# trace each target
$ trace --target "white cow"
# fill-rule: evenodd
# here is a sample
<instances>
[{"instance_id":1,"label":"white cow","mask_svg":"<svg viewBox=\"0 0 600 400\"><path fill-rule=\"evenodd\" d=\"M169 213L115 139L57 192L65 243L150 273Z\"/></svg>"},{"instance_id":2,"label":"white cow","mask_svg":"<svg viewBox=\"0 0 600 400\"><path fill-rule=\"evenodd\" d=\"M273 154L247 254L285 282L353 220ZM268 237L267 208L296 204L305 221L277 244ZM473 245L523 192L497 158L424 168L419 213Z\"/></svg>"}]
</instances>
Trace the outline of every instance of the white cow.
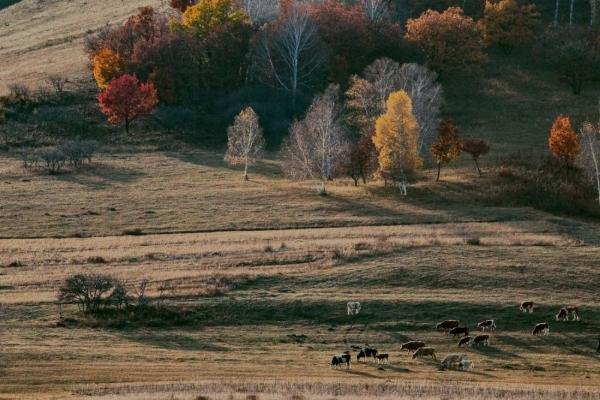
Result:
<instances>
[{"instance_id":1,"label":"white cow","mask_svg":"<svg viewBox=\"0 0 600 400\"><path fill-rule=\"evenodd\" d=\"M360 302L355 301L351 301L347 303L347 315L358 315L361 309L361 305Z\"/></svg>"}]
</instances>

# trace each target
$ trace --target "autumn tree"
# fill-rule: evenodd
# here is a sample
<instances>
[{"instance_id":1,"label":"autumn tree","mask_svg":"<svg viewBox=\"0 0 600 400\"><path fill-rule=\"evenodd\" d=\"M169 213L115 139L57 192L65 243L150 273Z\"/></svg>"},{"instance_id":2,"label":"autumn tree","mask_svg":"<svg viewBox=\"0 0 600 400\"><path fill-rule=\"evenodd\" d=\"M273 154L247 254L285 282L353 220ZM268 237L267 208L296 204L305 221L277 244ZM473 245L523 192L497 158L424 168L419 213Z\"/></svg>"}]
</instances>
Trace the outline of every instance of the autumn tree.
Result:
<instances>
[{"instance_id":1,"label":"autumn tree","mask_svg":"<svg viewBox=\"0 0 600 400\"><path fill-rule=\"evenodd\" d=\"M235 118L234 123L228 129L228 138L227 151L225 155L225 160L230 165L244 165L244 179L248 181L248 166L253 164L263 154L265 142L262 129L257 115L251 107L247 107L240 112Z\"/></svg>"},{"instance_id":2,"label":"autumn tree","mask_svg":"<svg viewBox=\"0 0 600 400\"><path fill-rule=\"evenodd\" d=\"M206 35L213 30L221 27L227 24L237 25L238 24L250 24L250 20L247 14L242 10L231 0L202 0L196 4L188 7L182 16L182 25L188 29L192 29L200 36Z\"/></svg>"},{"instance_id":3,"label":"autumn tree","mask_svg":"<svg viewBox=\"0 0 600 400\"><path fill-rule=\"evenodd\" d=\"M365 67L370 60L370 56L376 45L374 34L375 30L371 26L371 22L360 4L347 5L338 0L326 0L322 2L311 3L308 8L311 19L317 27L320 37L327 46L332 58L330 75L332 80L339 83L344 83L347 79L349 73L356 73Z\"/></svg>"},{"instance_id":4,"label":"autumn tree","mask_svg":"<svg viewBox=\"0 0 600 400\"><path fill-rule=\"evenodd\" d=\"M551 128L550 134L548 138L548 146L551 153L555 158L565 165L569 166L573 165L580 150L580 144L579 139L572 127L571 121L569 117L565 115L559 115L555 120Z\"/></svg>"},{"instance_id":5,"label":"autumn tree","mask_svg":"<svg viewBox=\"0 0 600 400\"><path fill-rule=\"evenodd\" d=\"M463 15L462 10L457 7L451 7L442 12L427 10L419 18L407 20L406 39L419 47L426 57L428 65L436 71L467 70L485 61L486 57L483 51L483 38L479 28L472 18Z\"/></svg>"},{"instance_id":6,"label":"autumn tree","mask_svg":"<svg viewBox=\"0 0 600 400\"><path fill-rule=\"evenodd\" d=\"M371 176L377 169L377 154L371 136L361 136L356 143L350 144L348 157L347 155L343 168L347 175L353 179L355 186L357 186L360 178L364 184L367 182L367 178Z\"/></svg>"},{"instance_id":7,"label":"autumn tree","mask_svg":"<svg viewBox=\"0 0 600 400\"><path fill-rule=\"evenodd\" d=\"M507 54L511 53L514 47L529 44L535 39L536 29L540 23L540 15L534 4L521 4L516 0L502 0L495 2L487 0L485 4L484 19L483 17L484 38L487 44L496 44Z\"/></svg>"},{"instance_id":8,"label":"autumn tree","mask_svg":"<svg viewBox=\"0 0 600 400\"><path fill-rule=\"evenodd\" d=\"M117 53L107 48L103 48L95 54L93 58L93 75L99 88L103 89L107 87L111 80L122 74L123 67L121 59Z\"/></svg>"},{"instance_id":9,"label":"autumn tree","mask_svg":"<svg viewBox=\"0 0 600 400\"><path fill-rule=\"evenodd\" d=\"M437 135L436 139L430 148L437 165L437 176L436 181L439 181L442 164L449 163L460 156L462 149L462 142L459 136L457 128L451 120L446 120L441 123L437 131Z\"/></svg>"},{"instance_id":10,"label":"autumn tree","mask_svg":"<svg viewBox=\"0 0 600 400\"><path fill-rule=\"evenodd\" d=\"M200 78L205 89L226 88L235 87L241 83L245 77L248 64L247 55L249 51L250 39L253 33L250 18L233 0L203 0L192 6L188 7L181 17L181 23L185 30L197 38L202 53L197 57L200 61Z\"/></svg>"},{"instance_id":11,"label":"autumn tree","mask_svg":"<svg viewBox=\"0 0 600 400\"><path fill-rule=\"evenodd\" d=\"M118 78L113 79L109 84L98 96L98 100L101 111L107 116L109 122L115 124L125 123L126 132L129 133L130 122L140 117L150 114L158 102L158 95L153 83L141 83L135 75L125 74Z\"/></svg>"},{"instance_id":12,"label":"autumn tree","mask_svg":"<svg viewBox=\"0 0 600 400\"><path fill-rule=\"evenodd\" d=\"M339 87L331 84L324 93L316 96L303 119L294 122L291 126L289 136L284 140L281 153L283 171L289 176L296 179L308 177L321 180L321 192L325 193L325 181L332 180L348 153L348 144L341 114L341 110L338 104L338 95Z\"/></svg>"},{"instance_id":13,"label":"autumn tree","mask_svg":"<svg viewBox=\"0 0 600 400\"><path fill-rule=\"evenodd\" d=\"M311 88L319 81L321 76L320 72L324 66L326 59L322 51L323 47L316 26L311 20L306 5L291 3L282 10L280 16L263 30L259 39L255 54L256 55L254 69L258 78L267 84L290 93L293 107L295 106L298 93L302 90Z\"/></svg>"},{"instance_id":14,"label":"autumn tree","mask_svg":"<svg viewBox=\"0 0 600 400\"><path fill-rule=\"evenodd\" d=\"M462 151L470 155L474 162L479 175L481 178L482 174L479 164L479 158L485 155L489 152L490 148L488 143L484 140L480 139L465 139L462 143Z\"/></svg>"},{"instance_id":15,"label":"autumn tree","mask_svg":"<svg viewBox=\"0 0 600 400\"><path fill-rule=\"evenodd\" d=\"M379 171L394 173L412 173L422 166L422 160L417 153L419 131L419 127L412 111L412 103L408 94L402 90L391 93L386 103L386 111L376 120L375 129L375 134L372 139L378 153Z\"/></svg>"},{"instance_id":16,"label":"autumn tree","mask_svg":"<svg viewBox=\"0 0 600 400\"><path fill-rule=\"evenodd\" d=\"M178 10L182 12L185 12L187 8L195 4L197 2L193 0L170 0L169 5L173 8Z\"/></svg>"}]
</instances>

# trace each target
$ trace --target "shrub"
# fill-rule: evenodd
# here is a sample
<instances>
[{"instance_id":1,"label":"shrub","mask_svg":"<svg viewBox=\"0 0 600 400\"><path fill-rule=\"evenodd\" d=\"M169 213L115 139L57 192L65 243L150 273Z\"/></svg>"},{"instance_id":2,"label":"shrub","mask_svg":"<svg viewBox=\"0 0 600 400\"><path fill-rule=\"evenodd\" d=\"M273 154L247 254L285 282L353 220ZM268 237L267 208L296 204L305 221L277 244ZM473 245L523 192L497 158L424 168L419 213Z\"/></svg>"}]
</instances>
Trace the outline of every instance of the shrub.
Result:
<instances>
[{"instance_id":1,"label":"shrub","mask_svg":"<svg viewBox=\"0 0 600 400\"><path fill-rule=\"evenodd\" d=\"M47 169L50 174L55 174L60 172L65 163L67 159L64 153L60 149L53 147L48 148L39 150L37 154L41 160L45 163Z\"/></svg>"},{"instance_id":2,"label":"shrub","mask_svg":"<svg viewBox=\"0 0 600 400\"><path fill-rule=\"evenodd\" d=\"M75 141L68 141L61 144L58 148L65 156L72 167L79 168L83 165L86 160L90 163L98 147L98 142L90 140L81 141L77 140Z\"/></svg>"},{"instance_id":3,"label":"shrub","mask_svg":"<svg viewBox=\"0 0 600 400\"><path fill-rule=\"evenodd\" d=\"M86 312L93 312L97 311L101 308L109 293L115 285L115 280L111 277L106 275L86 274L78 274L68 277L59 289L58 300L64 303L76 303L81 311Z\"/></svg>"}]
</instances>

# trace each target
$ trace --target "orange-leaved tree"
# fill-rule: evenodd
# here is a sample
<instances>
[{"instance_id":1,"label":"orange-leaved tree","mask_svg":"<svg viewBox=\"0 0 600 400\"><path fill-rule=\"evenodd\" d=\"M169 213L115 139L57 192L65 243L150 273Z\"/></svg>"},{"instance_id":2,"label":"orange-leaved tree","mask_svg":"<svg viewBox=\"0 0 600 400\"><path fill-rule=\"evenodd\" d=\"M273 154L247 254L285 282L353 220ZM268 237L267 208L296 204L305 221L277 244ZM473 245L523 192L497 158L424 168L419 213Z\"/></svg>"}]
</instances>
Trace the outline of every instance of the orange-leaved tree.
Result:
<instances>
[{"instance_id":1,"label":"orange-leaved tree","mask_svg":"<svg viewBox=\"0 0 600 400\"><path fill-rule=\"evenodd\" d=\"M375 122L375 133L372 139L378 153L379 171L394 173L412 173L423 165L418 153L419 126L412 110L412 102L408 94L401 90L390 94L386 103L386 111Z\"/></svg>"},{"instance_id":2,"label":"orange-leaved tree","mask_svg":"<svg viewBox=\"0 0 600 400\"><path fill-rule=\"evenodd\" d=\"M405 38L419 47L426 57L428 63L431 68L438 71L463 70L470 68L485 61L487 57L483 51L483 41L481 30L472 18L463 15L462 9L458 7L451 7L443 12L428 10L416 19L408 19Z\"/></svg>"},{"instance_id":3,"label":"orange-leaved tree","mask_svg":"<svg viewBox=\"0 0 600 400\"><path fill-rule=\"evenodd\" d=\"M569 117L561 114L555 120L551 128L550 134L548 138L548 146L552 155L562 163L569 166L573 165L581 149L579 139L573 128Z\"/></svg>"},{"instance_id":4,"label":"orange-leaved tree","mask_svg":"<svg viewBox=\"0 0 600 400\"><path fill-rule=\"evenodd\" d=\"M102 48L93 56L93 75L99 88L103 89L107 87L111 80L119 76L122 72L122 62L120 56L115 52L107 48Z\"/></svg>"},{"instance_id":5,"label":"orange-leaved tree","mask_svg":"<svg viewBox=\"0 0 600 400\"><path fill-rule=\"evenodd\" d=\"M98 100L101 111L107 116L109 122L115 124L125 123L126 132L129 133L130 122L139 117L150 114L158 103L158 94L152 82L145 83L141 83L135 75L125 74L118 78L113 79L109 84L98 96Z\"/></svg>"},{"instance_id":6,"label":"orange-leaved tree","mask_svg":"<svg viewBox=\"0 0 600 400\"><path fill-rule=\"evenodd\" d=\"M483 22L484 34L485 41L489 44L496 44L507 54L511 53L514 47L527 44L531 42L535 39L536 29L540 22L540 15L534 4L521 4L516 0L501 0L497 2L493 2L488 0L485 4L485 10Z\"/></svg>"},{"instance_id":7,"label":"orange-leaved tree","mask_svg":"<svg viewBox=\"0 0 600 400\"><path fill-rule=\"evenodd\" d=\"M462 147L462 141L459 136L457 128L451 120L446 120L441 123L437 130L437 136L433 144L431 145L430 149L437 163L437 176L436 181L439 181L442 164L452 161L461 155Z\"/></svg>"}]
</instances>

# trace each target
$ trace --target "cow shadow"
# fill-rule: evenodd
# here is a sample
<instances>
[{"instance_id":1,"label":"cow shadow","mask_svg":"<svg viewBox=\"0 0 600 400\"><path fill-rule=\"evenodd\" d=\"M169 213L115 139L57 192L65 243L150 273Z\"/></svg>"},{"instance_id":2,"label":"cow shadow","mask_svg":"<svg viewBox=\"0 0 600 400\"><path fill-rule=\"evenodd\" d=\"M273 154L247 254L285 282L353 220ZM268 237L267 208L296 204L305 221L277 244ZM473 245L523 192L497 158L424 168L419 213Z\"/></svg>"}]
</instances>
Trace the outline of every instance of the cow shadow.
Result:
<instances>
[{"instance_id":1,"label":"cow shadow","mask_svg":"<svg viewBox=\"0 0 600 400\"><path fill-rule=\"evenodd\" d=\"M200 351L208 351L219 352L228 351L230 348L184 335L164 332L157 334L150 332L144 332L146 333L126 334L124 336L125 338L131 341L137 342L144 345L171 350Z\"/></svg>"},{"instance_id":2,"label":"cow shadow","mask_svg":"<svg viewBox=\"0 0 600 400\"><path fill-rule=\"evenodd\" d=\"M483 346L466 348L469 352L487 356L504 359L519 358L524 358L516 353L501 349L495 346L491 345L489 346Z\"/></svg>"}]
</instances>

